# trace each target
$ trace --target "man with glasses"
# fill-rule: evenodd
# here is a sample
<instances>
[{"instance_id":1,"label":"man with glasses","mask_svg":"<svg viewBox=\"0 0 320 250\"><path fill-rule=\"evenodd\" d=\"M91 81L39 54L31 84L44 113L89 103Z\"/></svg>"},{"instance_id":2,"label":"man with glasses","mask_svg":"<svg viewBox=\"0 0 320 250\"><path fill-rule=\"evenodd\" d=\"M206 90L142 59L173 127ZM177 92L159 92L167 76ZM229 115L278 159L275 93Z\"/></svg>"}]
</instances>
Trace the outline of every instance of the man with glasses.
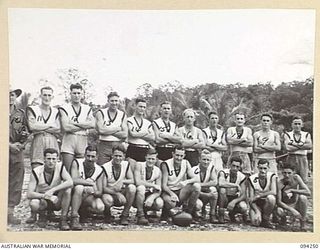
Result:
<instances>
[{"instance_id":1,"label":"man with glasses","mask_svg":"<svg viewBox=\"0 0 320 250\"><path fill-rule=\"evenodd\" d=\"M307 154L308 150L312 149L312 141L311 136L308 132L302 131L303 125L303 121L301 117L295 116L292 121L292 131L285 133L284 138L284 142L286 149L288 153L287 161L290 165L295 166L295 172L300 175L303 181L307 184L308 172L308 163Z\"/></svg>"},{"instance_id":2,"label":"man with glasses","mask_svg":"<svg viewBox=\"0 0 320 250\"><path fill-rule=\"evenodd\" d=\"M253 140L251 128L245 126L245 115L242 113L237 113L235 116L235 120L236 126L228 128L227 133L227 142L230 147L230 154L228 162L229 164L231 157L235 156L239 156L242 160L242 173L249 176L252 172L251 162L249 157L249 153L252 153Z\"/></svg>"},{"instance_id":3,"label":"man with glasses","mask_svg":"<svg viewBox=\"0 0 320 250\"><path fill-rule=\"evenodd\" d=\"M261 115L261 130L255 132L253 136L254 140L254 151L256 154L254 163L254 172L258 172L257 167L257 162L261 159L265 159L269 161L270 172L277 173L276 151L278 151L281 149L281 145L279 133L273 130L271 130L271 126L273 118L271 114L266 113Z\"/></svg>"}]
</instances>

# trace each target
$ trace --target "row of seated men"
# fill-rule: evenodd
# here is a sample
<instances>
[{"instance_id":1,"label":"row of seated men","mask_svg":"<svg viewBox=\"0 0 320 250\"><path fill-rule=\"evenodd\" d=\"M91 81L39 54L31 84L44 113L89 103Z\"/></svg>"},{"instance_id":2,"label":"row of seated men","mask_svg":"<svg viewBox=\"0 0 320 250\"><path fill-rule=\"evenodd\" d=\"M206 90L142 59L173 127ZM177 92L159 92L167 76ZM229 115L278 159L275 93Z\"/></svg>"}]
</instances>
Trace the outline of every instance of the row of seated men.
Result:
<instances>
[{"instance_id":1,"label":"row of seated men","mask_svg":"<svg viewBox=\"0 0 320 250\"><path fill-rule=\"evenodd\" d=\"M180 207L182 211L191 215L194 220L202 219L206 223L226 223L226 211L230 222L235 222L237 213L241 215L244 223L250 223L255 226L274 228L271 217L278 220L279 225L286 226L288 213L295 220L300 222L300 230L306 230L306 215L310 191L300 176L296 174L292 165L286 163L282 170L281 179L274 173L269 171L269 161L261 158L258 162L258 172L249 176L242 173L243 160L238 156L233 156L229 161L227 168L218 169L214 166L211 153L205 149L201 151L198 165L192 166L185 158L185 149L179 145L175 147L171 158L160 163L160 167L157 166L158 159L156 150L152 148L148 149L144 162L131 163L125 159L126 150L123 146L119 145L112 148L112 159L100 166L96 162L98 153L96 146L87 146L84 159L73 159L69 173L62 163L57 161L59 156L57 150L48 148L44 152L44 164L33 169L29 184L27 197L30 201L31 213L28 223L36 223L41 227L45 227L48 220L54 210L61 210L59 230L83 230L82 222L86 222L90 213L98 214L103 217L105 223L111 223L114 219L111 208L114 206L123 207L120 219L120 225L130 225L129 212L133 205L137 210L136 216L137 224L142 225L149 225L149 210L161 212L160 221L170 221L174 207ZM209 205L209 214L207 214L206 205ZM70 217L70 225L68 221L68 213Z\"/></svg>"}]
</instances>

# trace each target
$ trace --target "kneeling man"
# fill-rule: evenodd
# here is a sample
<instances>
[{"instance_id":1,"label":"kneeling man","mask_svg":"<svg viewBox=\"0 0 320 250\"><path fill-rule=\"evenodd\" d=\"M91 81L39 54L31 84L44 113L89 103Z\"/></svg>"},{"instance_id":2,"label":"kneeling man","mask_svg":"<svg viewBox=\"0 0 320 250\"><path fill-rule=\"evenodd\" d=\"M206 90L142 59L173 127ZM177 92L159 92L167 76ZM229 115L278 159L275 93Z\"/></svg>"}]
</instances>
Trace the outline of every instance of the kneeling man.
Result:
<instances>
[{"instance_id":1,"label":"kneeling man","mask_svg":"<svg viewBox=\"0 0 320 250\"><path fill-rule=\"evenodd\" d=\"M80 214L80 220L84 222L87 217L87 212L103 213L104 209L104 205L101 199L102 195L102 187L99 188L97 184L97 180L103 175L103 170L100 166L96 164L97 156L97 147L88 145L85 150L85 159L74 159L71 166L71 175L73 179L74 185L71 205L72 207L72 211L71 228L74 230L83 230L79 222L79 212Z\"/></svg>"},{"instance_id":2,"label":"kneeling man","mask_svg":"<svg viewBox=\"0 0 320 250\"><path fill-rule=\"evenodd\" d=\"M163 206L163 201L160 196L161 192L161 170L157 167L155 165L157 161L157 151L154 149L148 149L146 156L146 162L138 162L134 172L134 175L137 188L136 198L137 216L137 224L144 225L148 225L148 221L145 217L148 210L152 210L156 211L160 210Z\"/></svg>"},{"instance_id":3,"label":"kneeling man","mask_svg":"<svg viewBox=\"0 0 320 250\"><path fill-rule=\"evenodd\" d=\"M130 209L134 201L136 192L136 187L134 184L134 180L132 171L129 162L124 160L125 158L125 151L124 146L120 145L112 148L112 160L106 163L102 166L104 170L104 175L102 184L103 188L103 194L102 199L105 206L105 222L110 223L112 219L110 207L115 206L124 206L124 208L121 215L120 222L121 225L128 225L129 223L128 218Z\"/></svg>"},{"instance_id":4,"label":"kneeling man","mask_svg":"<svg viewBox=\"0 0 320 250\"><path fill-rule=\"evenodd\" d=\"M260 226L268 228L275 228L270 222L270 216L275 206L276 200L276 174L269 172L269 162L265 159L260 159L258 162L258 173L254 174L249 177L249 190L250 196L249 201L251 209L250 210L250 217L251 221L254 226Z\"/></svg>"},{"instance_id":5,"label":"kneeling man","mask_svg":"<svg viewBox=\"0 0 320 250\"><path fill-rule=\"evenodd\" d=\"M230 163L229 169L224 169L220 171L218 175L219 197L219 223L224 223L224 215L226 207L229 213L229 217L231 222L236 222L235 216L237 213L241 213L243 218L243 222L247 223L247 214L248 208L246 202L246 177L241 171L242 159L238 156L234 156L230 158Z\"/></svg>"},{"instance_id":6,"label":"kneeling man","mask_svg":"<svg viewBox=\"0 0 320 250\"><path fill-rule=\"evenodd\" d=\"M185 205L184 208L185 212L192 214L196 205L197 199L199 198L201 187L199 183L196 183L197 178L187 179L187 173L191 173L192 169L190 163L184 159L185 155L185 149L180 146L176 146L173 154L173 158L170 159L161 163L161 168L163 176L162 179L162 188L163 190L162 197L164 201L164 207L162 211L161 220L168 220L170 213L170 209L182 204Z\"/></svg>"},{"instance_id":7,"label":"kneeling man","mask_svg":"<svg viewBox=\"0 0 320 250\"><path fill-rule=\"evenodd\" d=\"M280 221L282 225L286 226L286 214L288 213L292 214L294 218L300 220L300 230L305 232L306 228L305 226L307 211L307 207L308 203L307 196L311 196L311 192L300 176L294 172L295 167L287 163L283 166L282 174L283 178L278 181L277 198L277 215L281 217Z\"/></svg>"},{"instance_id":8,"label":"kneeling man","mask_svg":"<svg viewBox=\"0 0 320 250\"><path fill-rule=\"evenodd\" d=\"M28 189L27 197L30 201L31 213L39 213L38 226L44 228L47 223L47 212L49 211L62 209L60 221L60 230L69 230L70 228L67 222L67 213L69 208L71 197L71 187L74 185L71 177L61 162L58 162L58 150L51 148L49 148L44 151L44 164L36 167L32 171Z\"/></svg>"}]
</instances>

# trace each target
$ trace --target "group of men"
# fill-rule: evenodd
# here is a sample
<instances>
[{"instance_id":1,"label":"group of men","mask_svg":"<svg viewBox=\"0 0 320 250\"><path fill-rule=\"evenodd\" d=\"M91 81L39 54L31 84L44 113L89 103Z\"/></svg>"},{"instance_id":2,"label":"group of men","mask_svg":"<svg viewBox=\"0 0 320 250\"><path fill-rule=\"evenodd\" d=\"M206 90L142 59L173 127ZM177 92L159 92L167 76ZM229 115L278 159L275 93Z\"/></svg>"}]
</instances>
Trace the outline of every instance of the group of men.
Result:
<instances>
[{"instance_id":1,"label":"group of men","mask_svg":"<svg viewBox=\"0 0 320 250\"><path fill-rule=\"evenodd\" d=\"M237 214L241 214L245 223L249 219L254 226L274 227L270 221L271 215L275 218L279 217L281 225L285 225L288 211L295 219L299 219L301 230L305 229L307 197L311 193L306 184L308 176L307 150L312 148L311 134L302 131L303 123L301 117L294 117L292 124L292 131L284 134L284 145L288 153L287 160L282 169L282 177L278 178L276 154L282 147L279 133L271 129L273 117L267 113L261 115L261 129L253 134L251 129L245 125L245 115L241 113L235 115L235 126L224 131L220 128L218 115L214 112L208 113L209 125L205 130L195 127L196 113L191 109L187 109L183 112L184 126L178 127L170 118L172 111L171 103L166 101L160 105L160 117L152 122L144 118L147 102L142 99L136 99L134 115L128 118L125 112L119 110L119 95L115 92L108 93L108 107L98 110L94 116L90 107L82 103L83 91L81 84L71 84L70 89L70 102L57 109L51 106L54 90L50 87L43 87L40 92L41 104L28 107L26 116L15 105L16 98L21 94L21 90L10 91L10 144L8 222L12 224L21 223L13 214L14 207L20 202L23 177L23 151L28 127L33 135L31 150L31 159L32 173L27 194L30 201L31 215L27 222L45 226L48 219L54 215L53 210L61 209L60 230L82 230L81 222L87 221L91 214L102 215L106 223L113 221L112 206L124 206L120 219L120 224L129 225L129 211L132 206L137 207L137 224L148 225L148 210L161 210L161 220L170 220L174 207L181 206L182 210L192 215L194 219L206 219L207 213L206 205L210 204L209 215L209 223L225 223L225 215L226 209L231 222L237 221ZM95 129L99 135L97 146L88 145L88 129ZM63 135L60 160L60 150L56 135L62 131ZM223 164L222 153L229 151L228 163ZM67 220L70 209L70 226Z\"/></svg>"}]
</instances>

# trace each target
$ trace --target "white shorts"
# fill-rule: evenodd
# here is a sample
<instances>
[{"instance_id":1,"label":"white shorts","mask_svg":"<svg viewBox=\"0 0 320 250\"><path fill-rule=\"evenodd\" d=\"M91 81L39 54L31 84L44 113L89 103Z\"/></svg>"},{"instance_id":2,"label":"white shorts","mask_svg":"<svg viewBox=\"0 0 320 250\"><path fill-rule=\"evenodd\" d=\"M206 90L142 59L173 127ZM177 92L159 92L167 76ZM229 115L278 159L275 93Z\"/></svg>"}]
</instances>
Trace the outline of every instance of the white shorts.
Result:
<instances>
[{"instance_id":1,"label":"white shorts","mask_svg":"<svg viewBox=\"0 0 320 250\"><path fill-rule=\"evenodd\" d=\"M87 146L87 136L85 135L79 135L68 133L64 134L62 141L61 152L62 153L66 153L74 155L76 157L83 157L85 153L85 149Z\"/></svg>"}]
</instances>

